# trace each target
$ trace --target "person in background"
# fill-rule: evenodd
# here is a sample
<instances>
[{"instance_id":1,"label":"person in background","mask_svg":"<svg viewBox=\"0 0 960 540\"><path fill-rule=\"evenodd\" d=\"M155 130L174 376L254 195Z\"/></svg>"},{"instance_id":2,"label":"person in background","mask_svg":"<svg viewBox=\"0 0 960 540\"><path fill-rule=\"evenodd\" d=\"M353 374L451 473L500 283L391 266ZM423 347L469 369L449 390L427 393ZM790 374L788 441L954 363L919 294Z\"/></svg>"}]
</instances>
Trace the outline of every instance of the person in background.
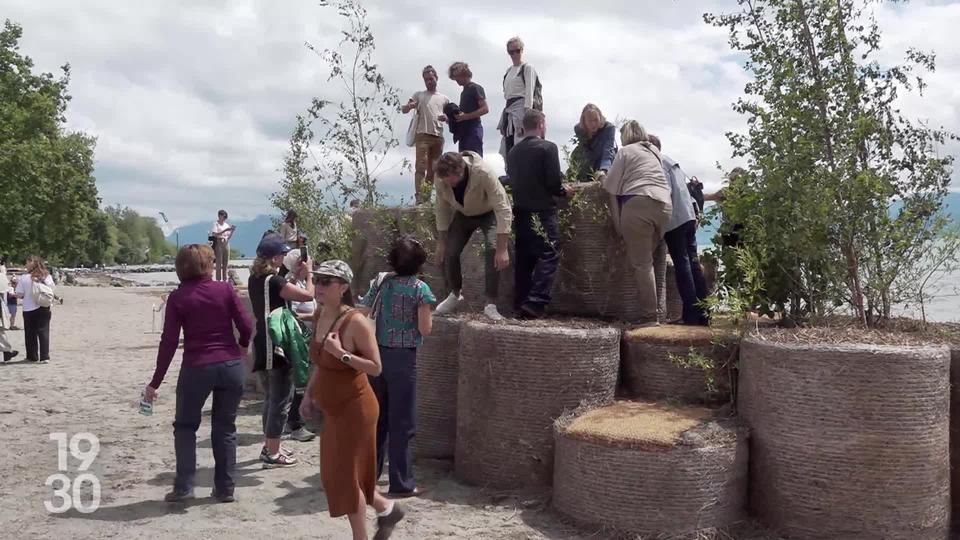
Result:
<instances>
[{"instance_id":1,"label":"person in background","mask_svg":"<svg viewBox=\"0 0 960 540\"><path fill-rule=\"evenodd\" d=\"M489 113L489 109L483 87L472 81L473 74L466 62L455 62L449 67L448 76L463 88L460 97L459 105L460 113L454 119L457 126L457 134L459 141L459 151L473 151L483 157L483 129L481 121L481 117Z\"/></svg>"},{"instance_id":2,"label":"person in background","mask_svg":"<svg viewBox=\"0 0 960 540\"><path fill-rule=\"evenodd\" d=\"M299 408L304 395L304 388L298 388L293 384L294 391L289 412L282 435L291 439L301 442L308 442L317 436L306 428L306 425L299 413ZM303 289L307 287L306 281L303 277L306 273L305 264L301 259L301 250L293 249L284 256L282 266L278 274L285 277L291 283ZM302 329L306 325L311 327L310 331L305 332L307 340L312 336L312 327L316 304L315 299L307 301L290 301L290 308L301 322Z\"/></svg>"},{"instance_id":3,"label":"person in background","mask_svg":"<svg viewBox=\"0 0 960 540\"><path fill-rule=\"evenodd\" d=\"M463 280L460 256L475 230L480 229L483 238L485 257L485 293L487 303L484 308L484 315L493 320L503 320L496 306L499 289L499 271L509 266L509 256L507 248L512 222L512 210L505 190L491 167L476 153L468 151L462 153L450 152L443 154L437 164L437 201L435 212L438 235L436 256L438 265L443 265L446 279L450 294L437 308L437 314L449 314L456 310L463 298L462 293Z\"/></svg>"},{"instance_id":4,"label":"person in background","mask_svg":"<svg viewBox=\"0 0 960 540\"><path fill-rule=\"evenodd\" d=\"M227 223L228 213L222 209L218 211L218 219L211 228L210 235L213 239L213 248L216 260L216 281L226 281L228 277L227 272L229 261L229 241L235 231L235 227Z\"/></svg>"},{"instance_id":5,"label":"person in background","mask_svg":"<svg viewBox=\"0 0 960 540\"><path fill-rule=\"evenodd\" d=\"M0 300L3 300L0 304L0 352L2 352L4 362L8 362L19 354L10 343L6 336L5 331L11 328L10 316L8 312L6 299L8 294L9 284L6 265L6 256L0 256Z\"/></svg>"},{"instance_id":6,"label":"person in background","mask_svg":"<svg viewBox=\"0 0 960 540\"><path fill-rule=\"evenodd\" d=\"M304 418L311 418L317 408L323 412L325 425L320 445L321 479L331 517L348 516L354 540L366 540L366 505L374 506L377 516L378 530L373 539L387 539L406 513L400 504L386 499L376 489L376 433L379 411L378 403L368 377L379 377L383 370L374 329L362 312L354 308L350 285L354 274L345 262L338 260L322 262L314 272L317 302L322 306L317 318L314 336L310 345L310 356L317 368L312 375L300 411Z\"/></svg>"},{"instance_id":7,"label":"person in background","mask_svg":"<svg viewBox=\"0 0 960 540\"><path fill-rule=\"evenodd\" d=\"M292 248L301 247L301 236L297 224L298 214L292 209L287 212L283 223L281 223L279 233L287 244Z\"/></svg>"},{"instance_id":8,"label":"person in background","mask_svg":"<svg viewBox=\"0 0 960 540\"><path fill-rule=\"evenodd\" d=\"M12 274L9 279L9 287L7 290L5 302L7 306L10 316L9 326L8 329L13 330L17 330L16 321L16 317L18 309L18 298L15 291L18 283L18 277ZM4 301L1 298L0 301Z\"/></svg>"},{"instance_id":9,"label":"person in background","mask_svg":"<svg viewBox=\"0 0 960 540\"><path fill-rule=\"evenodd\" d=\"M371 317L375 320L376 334L383 372L379 377L370 377L370 383L376 395L380 411L377 427L377 479L381 476L389 446L389 494L394 497L412 497L420 494L413 475L410 442L416 431L416 354L424 335L429 335L432 329L431 305L437 302L428 284L417 277L427 257L422 243L408 236L398 239L391 248L388 258L393 272L373 278L367 293L360 301L360 305L373 310Z\"/></svg>"},{"instance_id":10,"label":"person in background","mask_svg":"<svg viewBox=\"0 0 960 540\"><path fill-rule=\"evenodd\" d=\"M577 145L571 155L571 162L575 165L576 177L578 181L591 181L596 172L606 173L612 164L616 151L616 129L614 125L606 120L599 108L592 103L588 103L582 111L579 123L575 125L574 130Z\"/></svg>"},{"instance_id":11,"label":"person in background","mask_svg":"<svg viewBox=\"0 0 960 540\"><path fill-rule=\"evenodd\" d=\"M522 61L524 42L518 37L514 37L507 41L507 52L511 59L512 64L505 74L503 80L503 88L506 104L498 124L498 130L502 136L500 151L505 160L514 144L522 138L522 124L525 110L530 109L542 110L542 100L539 94L539 80L535 67Z\"/></svg>"},{"instance_id":12,"label":"person in background","mask_svg":"<svg viewBox=\"0 0 960 540\"><path fill-rule=\"evenodd\" d=\"M241 299L230 284L213 281L214 253L208 245L192 244L180 248L174 265L181 285L167 297L162 336L158 347L156 367L151 380L145 388L144 399L152 403L177 350L182 328L183 334L183 358L177 383L174 428L174 442L177 464L173 490L164 497L167 502L181 502L194 497L194 479L196 471L196 433L201 424L202 410L209 396L213 394L211 417L211 443L215 464L213 497L222 502L234 502L236 459L236 418L243 391L246 369L242 357L242 350L248 348L252 333L252 323ZM240 336L235 338L234 327Z\"/></svg>"},{"instance_id":13,"label":"person in background","mask_svg":"<svg viewBox=\"0 0 960 540\"><path fill-rule=\"evenodd\" d=\"M699 261L696 238L697 222L697 208L687 188L686 175L677 163L667 155L661 153L664 173L671 187L672 214L665 228L664 239L674 266L676 284L683 303L681 323L688 325L709 325L709 320L702 303L708 296L707 286L702 268ZM648 138L659 150L663 150L661 140L655 135L649 133Z\"/></svg>"},{"instance_id":14,"label":"person in background","mask_svg":"<svg viewBox=\"0 0 960 540\"><path fill-rule=\"evenodd\" d=\"M294 391L293 386L292 365L284 357L281 351L268 342L266 324L267 312L285 306L288 301L309 302L313 297L313 284L308 278L312 262L308 259L302 267L299 277L307 282L306 288L298 287L277 273L290 249L281 236L275 233L268 233L263 236L257 248L257 256L251 267L248 288L252 308L256 321L256 333L254 339L254 372L258 373L265 393L262 420L265 441L260 456L263 468L278 468L296 465L297 461L291 452L281 446L281 436L287 420Z\"/></svg>"},{"instance_id":15,"label":"person in background","mask_svg":"<svg viewBox=\"0 0 960 540\"><path fill-rule=\"evenodd\" d=\"M46 363L50 360L49 345L49 337L51 317L51 308L39 305L33 294L34 283L42 283L53 289L54 281L40 257L31 255L26 262L26 273L19 277L16 292L18 298L22 299L26 358L30 362Z\"/></svg>"},{"instance_id":16,"label":"person in background","mask_svg":"<svg viewBox=\"0 0 960 540\"><path fill-rule=\"evenodd\" d=\"M447 119L443 112L444 108L450 101L448 97L437 92L438 75L435 69L428 65L421 71L426 90L416 92L401 109L404 114L416 110L415 161L415 198L417 205L429 201L431 188L434 182L434 162L443 152L443 124Z\"/></svg>"},{"instance_id":17,"label":"person in background","mask_svg":"<svg viewBox=\"0 0 960 540\"><path fill-rule=\"evenodd\" d=\"M526 111L523 122L524 138L511 149L506 162L506 171L512 182L514 228L516 237L515 250L515 290L514 307L521 317L534 319L542 317L551 299L551 290L560 260L560 234L555 197L565 197L573 193L563 186L564 175L561 170L557 145L545 139L546 119L542 112L531 109Z\"/></svg>"},{"instance_id":18,"label":"person in background","mask_svg":"<svg viewBox=\"0 0 960 540\"><path fill-rule=\"evenodd\" d=\"M665 176L658 150L648 139L646 130L636 120L629 120L621 129L621 140L623 145L617 153L609 171L601 180L603 189L610 195L610 211L617 231L624 240L630 261L635 270L639 293L640 317L635 323L641 326L658 326L658 304L656 279L654 271L654 251L662 240L664 229L672 214L671 192Z\"/></svg>"}]
</instances>

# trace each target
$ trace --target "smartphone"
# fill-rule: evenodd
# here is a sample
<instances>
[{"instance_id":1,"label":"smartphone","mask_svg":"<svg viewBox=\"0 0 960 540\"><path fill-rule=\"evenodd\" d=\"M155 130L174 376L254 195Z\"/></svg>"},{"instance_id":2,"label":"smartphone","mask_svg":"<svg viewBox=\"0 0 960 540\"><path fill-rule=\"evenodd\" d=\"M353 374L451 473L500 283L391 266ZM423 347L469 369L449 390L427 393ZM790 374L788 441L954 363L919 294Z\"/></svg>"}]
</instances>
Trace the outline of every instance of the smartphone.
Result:
<instances>
[{"instance_id":1,"label":"smartphone","mask_svg":"<svg viewBox=\"0 0 960 540\"><path fill-rule=\"evenodd\" d=\"M299 249L301 250L300 257L301 262L306 262L308 258L308 250L306 245L304 245Z\"/></svg>"}]
</instances>

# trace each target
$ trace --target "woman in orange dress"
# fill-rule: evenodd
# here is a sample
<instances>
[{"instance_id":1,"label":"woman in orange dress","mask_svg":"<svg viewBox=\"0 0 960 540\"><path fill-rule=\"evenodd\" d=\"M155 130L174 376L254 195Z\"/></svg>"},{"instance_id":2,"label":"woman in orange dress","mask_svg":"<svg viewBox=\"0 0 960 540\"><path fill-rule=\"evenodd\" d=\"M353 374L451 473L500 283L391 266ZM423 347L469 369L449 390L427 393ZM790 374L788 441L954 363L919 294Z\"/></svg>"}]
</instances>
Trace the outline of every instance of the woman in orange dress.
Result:
<instances>
[{"instance_id":1,"label":"woman in orange dress","mask_svg":"<svg viewBox=\"0 0 960 540\"><path fill-rule=\"evenodd\" d=\"M316 407L324 412L324 430L321 437L321 479L328 502L331 517L348 516L354 540L367 540L366 525L366 504L376 509L378 526L374 539L381 540L388 538L405 513L400 504L387 500L376 489L376 429L379 411L378 403L366 376L379 376L382 368L374 331L367 317L353 307L353 298L350 290L353 274L349 266L339 259L321 263L313 272L317 302L323 306L316 320L316 330L310 348L310 355L317 368L310 380L300 411L303 418L311 418Z\"/></svg>"}]
</instances>

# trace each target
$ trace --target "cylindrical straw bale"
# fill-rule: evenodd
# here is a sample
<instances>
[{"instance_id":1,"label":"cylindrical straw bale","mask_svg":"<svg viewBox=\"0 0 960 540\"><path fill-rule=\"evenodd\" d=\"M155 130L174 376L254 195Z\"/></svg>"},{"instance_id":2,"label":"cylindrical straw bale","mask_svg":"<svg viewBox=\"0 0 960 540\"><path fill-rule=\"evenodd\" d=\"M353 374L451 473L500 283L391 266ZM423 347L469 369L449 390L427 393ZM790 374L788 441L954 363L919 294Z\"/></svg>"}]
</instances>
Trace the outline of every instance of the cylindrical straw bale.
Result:
<instances>
[{"instance_id":1,"label":"cylindrical straw bale","mask_svg":"<svg viewBox=\"0 0 960 540\"><path fill-rule=\"evenodd\" d=\"M587 328L565 327L554 321L521 325L475 321L464 323L461 329L460 362L457 404L457 432L455 471L457 478L469 484L507 489L520 487L549 485L552 479L553 449L552 423L566 410L574 409L584 402L605 402L613 398L618 372L620 331L614 328L595 326Z\"/></svg>"},{"instance_id":2,"label":"cylindrical straw bale","mask_svg":"<svg viewBox=\"0 0 960 540\"><path fill-rule=\"evenodd\" d=\"M751 431L751 505L758 518L789 537L816 539L851 539L900 538L916 540L947 538L950 523L949 464L949 385L950 353L946 346L908 346L782 342L750 337L742 341L738 390L739 410Z\"/></svg>"},{"instance_id":3,"label":"cylindrical straw bale","mask_svg":"<svg viewBox=\"0 0 960 540\"><path fill-rule=\"evenodd\" d=\"M487 303L486 290L486 275L485 252L480 231L476 231L462 253L461 258L461 265L463 277L463 291L464 301L458 311L462 312L480 312ZM506 316L513 312L514 278L514 267L512 263L508 268L498 272L498 294L495 302L499 311ZM511 260L514 262L514 252L511 245L508 249Z\"/></svg>"},{"instance_id":4,"label":"cylindrical straw bale","mask_svg":"<svg viewBox=\"0 0 960 540\"><path fill-rule=\"evenodd\" d=\"M612 405L593 410L572 420L562 419L557 422L553 504L557 510L583 525L654 537L691 537L700 531L717 531L728 527L743 519L747 482L747 432L729 420L722 422L713 421L709 410L697 407L681 407L639 402L618 402Z\"/></svg>"},{"instance_id":5,"label":"cylindrical straw bale","mask_svg":"<svg viewBox=\"0 0 960 540\"><path fill-rule=\"evenodd\" d=\"M950 449L951 471L951 496L955 529L960 528L960 522L956 522L960 517L960 342L954 342L950 344L951 356L950 381Z\"/></svg>"},{"instance_id":6,"label":"cylindrical straw bale","mask_svg":"<svg viewBox=\"0 0 960 540\"><path fill-rule=\"evenodd\" d=\"M622 342L622 355L624 383L628 395L656 400L675 399L685 402L720 403L728 401L731 393L732 372L734 367L733 355L735 342L733 335L716 332L707 327L693 326L663 325L656 327L636 329L625 331Z\"/></svg>"},{"instance_id":7,"label":"cylindrical straw bale","mask_svg":"<svg viewBox=\"0 0 960 540\"><path fill-rule=\"evenodd\" d=\"M677 285L675 270L672 260L668 258L665 272L666 304L666 321L676 321L682 318L683 314L683 301Z\"/></svg>"},{"instance_id":8,"label":"cylindrical straw bale","mask_svg":"<svg viewBox=\"0 0 960 540\"><path fill-rule=\"evenodd\" d=\"M412 440L412 450L416 456L430 458L452 458L455 451L457 421L456 402L459 359L458 346L460 329L463 319L448 317L434 316L432 333L425 337L417 352L417 434Z\"/></svg>"}]
</instances>

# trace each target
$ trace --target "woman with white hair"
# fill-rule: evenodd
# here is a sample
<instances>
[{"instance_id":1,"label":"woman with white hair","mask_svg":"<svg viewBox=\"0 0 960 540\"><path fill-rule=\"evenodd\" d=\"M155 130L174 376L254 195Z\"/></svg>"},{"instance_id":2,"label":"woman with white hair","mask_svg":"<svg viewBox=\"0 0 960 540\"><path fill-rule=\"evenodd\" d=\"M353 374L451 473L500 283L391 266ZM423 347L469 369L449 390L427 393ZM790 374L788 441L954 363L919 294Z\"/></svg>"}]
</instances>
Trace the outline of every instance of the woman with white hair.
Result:
<instances>
[{"instance_id":1,"label":"woman with white hair","mask_svg":"<svg viewBox=\"0 0 960 540\"><path fill-rule=\"evenodd\" d=\"M656 282L654 270L654 252L664 235L664 228L670 219L672 211L671 192L665 176L659 152L656 147L648 141L648 134L641 124L631 119L621 129L622 148L618 151L608 172L602 179L602 186L610 196L610 209L618 232L623 237L631 263L635 270L639 286L641 314L636 323L642 326L657 326L657 305Z\"/></svg>"},{"instance_id":2,"label":"woman with white hair","mask_svg":"<svg viewBox=\"0 0 960 540\"><path fill-rule=\"evenodd\" d=\"M506 72L503 79L503 88L506 104L498 125L498 129L502 136L500 152L505 159L513 145L522 138L522 123L524 114L527 109L543 110L542 102L541 87L537 72L532 65L523 62L522 58L524 47L523 41L518 37L514 37L507 41L507 51L513 64Z\"/></svg>"}]
</instances>

